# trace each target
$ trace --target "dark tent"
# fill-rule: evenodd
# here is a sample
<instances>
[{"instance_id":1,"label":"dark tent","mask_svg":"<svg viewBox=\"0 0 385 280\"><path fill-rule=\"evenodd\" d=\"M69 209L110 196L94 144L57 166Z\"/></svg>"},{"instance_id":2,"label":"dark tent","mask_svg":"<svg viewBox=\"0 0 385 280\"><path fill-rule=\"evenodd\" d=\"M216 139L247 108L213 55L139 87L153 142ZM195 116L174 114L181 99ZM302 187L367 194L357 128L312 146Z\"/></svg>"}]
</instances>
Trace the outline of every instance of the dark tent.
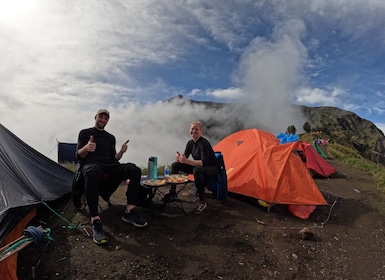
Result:
<instances>
[{"instance_id":1,"label":"dark tent","mask_svg":"<svg viewBox=\"0 0 385 280\"><path fill-rule=\"evenodd\" d=\"M76 148L77 144L75 143L68 143L58 142L58 163L62 164L67 162L72 163L72 162L77 163Z\"/></svg>"},{"instance_id":2,"label":"dark tent","mask_svg":"<svg viewBox=\"0 0 385 280\"><path fill-rule=\"evenodd\" d=\"M35 206L43 201L51 201L71 192L73 172L67 169L36 151L0 124L0 246L19 237L22 233L23 229L12 237L8 235L24 217L34 210ZM2 265L11 258L0 263Z\"/></svg>"}]
</instances>

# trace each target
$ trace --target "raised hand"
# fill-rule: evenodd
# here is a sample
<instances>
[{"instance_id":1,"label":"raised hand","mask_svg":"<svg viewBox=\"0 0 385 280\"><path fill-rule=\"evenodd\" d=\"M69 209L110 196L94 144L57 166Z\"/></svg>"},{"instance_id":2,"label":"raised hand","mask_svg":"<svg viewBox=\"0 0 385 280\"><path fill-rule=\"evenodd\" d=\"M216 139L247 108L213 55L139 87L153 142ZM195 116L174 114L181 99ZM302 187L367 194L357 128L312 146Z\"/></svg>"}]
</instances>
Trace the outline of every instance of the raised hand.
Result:
<instances>
[{"instance_id":1,"label":"raised hand","mask_svg":"<svg viewBox=\"0 0 385 280\"><path fill-rule=\"evenodd\" d=\"M122 144L121 148L121 152L124 153L127 151L128 145L127 145L129 141L128 139L126 142Z\"/></svg>"},{"instance_id":2,"label":"raised hand","mask_svg":"<svg viewBox=\"0 0 385 280\"><path fill-rule=\"evenodd\" d=\"M94 152L96 149L96 142L95 144L94 139L92 135L91 135L89 140L87 144L86 143L86 148L87 152Z\"/></svg>"},{"instance_id":3,"label":"raised hand","mask_svg":"<svg viewBox=\"0 0 385 280\"><path fill-rule=\"evenodd\" d=\"M179 162L184 163L186 163L187 157L183 154L184 155L180 155L179 158Z\"/></svg>"}]
</instances>

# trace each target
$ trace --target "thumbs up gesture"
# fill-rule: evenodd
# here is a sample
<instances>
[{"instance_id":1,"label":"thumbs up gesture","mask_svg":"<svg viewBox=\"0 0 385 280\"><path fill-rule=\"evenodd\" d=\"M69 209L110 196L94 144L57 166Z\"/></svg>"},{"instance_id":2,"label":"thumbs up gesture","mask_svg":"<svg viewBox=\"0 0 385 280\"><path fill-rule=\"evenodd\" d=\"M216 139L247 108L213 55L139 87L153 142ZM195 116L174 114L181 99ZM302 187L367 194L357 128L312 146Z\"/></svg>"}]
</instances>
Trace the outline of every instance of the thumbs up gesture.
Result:
<instances>
[{"instance_id":1,"label":"thumbs up gesture","mask_svg":"<svg viewBox=\"0 0 385 280\"><path fill-rule=\"evenodd\" d=\"M95 144L94 139L92 135L91 135L89 140L87 144L86 143L86 148L87 152L94 152L96 149L96 142Z\"/></svg>"}]
</instances>

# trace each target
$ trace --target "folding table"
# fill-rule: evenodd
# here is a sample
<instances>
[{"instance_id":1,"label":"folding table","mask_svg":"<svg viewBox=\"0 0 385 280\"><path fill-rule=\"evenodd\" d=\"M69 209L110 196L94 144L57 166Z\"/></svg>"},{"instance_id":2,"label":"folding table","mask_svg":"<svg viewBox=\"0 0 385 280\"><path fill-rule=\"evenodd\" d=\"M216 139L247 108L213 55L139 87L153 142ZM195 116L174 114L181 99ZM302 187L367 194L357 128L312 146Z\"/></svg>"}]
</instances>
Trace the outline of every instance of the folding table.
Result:
<instances>
[{"instance_id":1,"label":"folding table","mask_svg":"<svg viewBox=\"0 0 385 280\"><path fill-rule=\"evenodd\" d=\"M161 212L171 204L175 205L177 207L183 211L183 213L186 213L183 206L181 201L178 196L183 190L190 181L187 179L183 181L179 182L173 181L167 181L160 177L156 180L147 180L147 176L142 176L141 184L146 188L150 190L149 197L150 204L150 208L154 214L161 214ZM176 191L173 195L170 191L172 185L176 185ZM160 200L159 202L154 201L154 198L157 193Z\"/></svg>"}]
</instances>

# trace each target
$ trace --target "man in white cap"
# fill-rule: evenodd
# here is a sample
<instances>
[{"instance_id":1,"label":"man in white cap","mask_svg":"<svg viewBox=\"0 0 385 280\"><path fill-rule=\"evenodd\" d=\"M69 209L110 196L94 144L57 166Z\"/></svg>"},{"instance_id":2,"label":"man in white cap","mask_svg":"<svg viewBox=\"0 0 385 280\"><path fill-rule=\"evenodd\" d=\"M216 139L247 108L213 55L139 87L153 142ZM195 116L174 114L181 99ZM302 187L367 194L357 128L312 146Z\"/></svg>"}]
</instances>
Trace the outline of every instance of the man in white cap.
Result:
<instances>
[{"instance_id":1,"label":"man in white cap","mask_svg":"<svg viewBox=\"0 0 385 280\"><path fill-rule=\"evenodd\" d=\"M99 185L102 180L104 175L108 174L114 182L120 182L129 179L126 195L127 199L127 204L121 218L123 221L131 224L137 227L143 227L147 226L147 222L143 220L135 210L136 201L141 187L140 183L141 173L141 169L132 163L121 164L119 161L127 150L127 145L128 141L123 144L118 152L116 152L116 138L111 134L104 130L109 120L110 116L109 110L103 109L99 109L95 116L95 124L93 128L84 129L79 132L77 147L77 155L81 168L81 175L84 180L84 192L90 212L93 236L93 241L97 244L102 244L108 241L107 235L104 231L98 211Z\"/></svg>"}]
</instances>

